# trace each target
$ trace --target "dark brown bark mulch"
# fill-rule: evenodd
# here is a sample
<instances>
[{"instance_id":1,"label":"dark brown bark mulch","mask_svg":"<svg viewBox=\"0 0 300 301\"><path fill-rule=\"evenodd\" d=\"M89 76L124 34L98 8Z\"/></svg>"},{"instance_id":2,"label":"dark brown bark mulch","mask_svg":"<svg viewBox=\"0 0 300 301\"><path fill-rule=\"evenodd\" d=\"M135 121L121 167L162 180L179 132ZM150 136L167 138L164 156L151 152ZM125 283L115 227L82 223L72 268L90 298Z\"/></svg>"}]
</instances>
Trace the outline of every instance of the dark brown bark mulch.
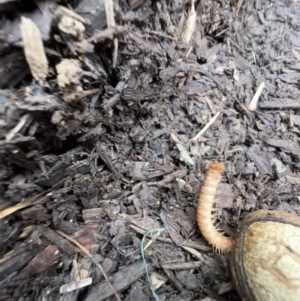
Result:
<instances>
[{"instance_id":1,"label":"dark brown bark mulch","mask_svg":"<svg viewBox=\"0 0 300 301\"><path fill-rule=\"evenodd\" d=\"M15 1L1 2L0 61L0 241L1 248L0 271L0 300L84 300L88 301L115 300L112 291L96 266L74 245L55 231L60 230L77 240L93 254L93 258L102 265L112 284L122 300L134 301L153 300L142 259L141 244L143 236L148 230L165 229L145 252L149 272L159 300L239 300L231 284L226 258L214 253L199 232L195 219L197 191L209 163L215 161L225 162L226 170L217 200L217 223L233 237L239 221L245 213L261 208L281 210L299 215L300 153L299 141L300 125L299 89L300 3L293 1L244 0L238 13L235 1L195 1L197 20L195 32L189 45L180 39L190 6L183 1L114 1L115 26L108 29L104 1L84 0L79 1L29 1L25 4ZM24 54L20 29L20 15L33 20L41 32L49 67L46 85L42 86L33 79ZM57 12L58 5L70 8L87 21L81 41L60 30ZM83 73L71 77L72 85L61 86L56 66L66 59L75 60ZM87 278L92 277L92 285L61 295L60 287ZM253 112L247 108L262 81L266 85ZM193 139L217 113L216 121L197 139ZM117 62L113 68L114 39L118 41ZM6 215L15 206L23 206Z\"/></svg>"}]
</instances>

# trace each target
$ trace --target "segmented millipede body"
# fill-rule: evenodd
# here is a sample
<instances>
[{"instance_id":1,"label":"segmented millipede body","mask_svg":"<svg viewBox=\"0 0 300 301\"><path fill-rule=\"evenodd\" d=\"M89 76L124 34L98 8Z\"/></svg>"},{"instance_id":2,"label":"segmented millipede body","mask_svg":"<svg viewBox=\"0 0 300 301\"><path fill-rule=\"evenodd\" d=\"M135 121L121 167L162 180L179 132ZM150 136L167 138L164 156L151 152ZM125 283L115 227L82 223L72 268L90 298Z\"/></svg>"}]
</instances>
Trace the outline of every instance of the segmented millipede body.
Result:
<instances>
[{"instance_id":1,"label":"segmented millipede body","mask_svg":"<svg viewBox=\"0 0 300 301\"><path fill-rule=\"evenodd\" d=\"M222 174L225 170L225 166L221 163L216 162L211 164L208 169L202 184L199 190L199 194L197 208L197 213L196 217L198 226L203 236L209 244L213 246L214 250L225 253L229 253L232 249L233 245L233 240L230 238L225 236L217 230L214 224L212 212L218 185L221 182Z\"/></svg>"}]
</instances>

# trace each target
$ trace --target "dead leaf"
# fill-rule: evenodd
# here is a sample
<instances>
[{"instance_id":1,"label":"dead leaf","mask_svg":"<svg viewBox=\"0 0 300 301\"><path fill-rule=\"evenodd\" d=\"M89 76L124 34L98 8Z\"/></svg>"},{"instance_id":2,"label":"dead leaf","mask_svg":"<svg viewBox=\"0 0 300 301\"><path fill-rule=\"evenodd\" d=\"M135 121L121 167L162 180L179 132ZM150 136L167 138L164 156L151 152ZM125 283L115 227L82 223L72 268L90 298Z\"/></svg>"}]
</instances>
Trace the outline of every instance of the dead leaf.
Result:
<instances>
[{"instance_id":1,"label":"dead leaf","mask_svg":"<svg viewBox=\"0 0 300 301\"><path fill-rule=\"evenodd\" d=\"M26 59L30 68L32 76L38 81L40 85L43 85L48 73L48 62L45 53L42 39L41 34L38 28L30 18L21 17L21 21L20 28L23 42L23 46Z\"/></svg>"}]
</instances>

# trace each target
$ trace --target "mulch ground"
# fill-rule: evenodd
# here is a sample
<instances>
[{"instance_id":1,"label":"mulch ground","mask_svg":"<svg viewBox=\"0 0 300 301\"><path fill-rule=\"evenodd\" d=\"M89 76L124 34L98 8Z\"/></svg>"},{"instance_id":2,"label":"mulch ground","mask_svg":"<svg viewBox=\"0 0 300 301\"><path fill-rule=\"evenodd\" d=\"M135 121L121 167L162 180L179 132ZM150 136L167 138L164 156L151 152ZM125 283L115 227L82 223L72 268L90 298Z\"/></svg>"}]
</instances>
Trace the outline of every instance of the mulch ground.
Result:
<instances>
[{"instance_id":1,"label":"mulch ground","mask_svg":"<svg viewBox=\"0 0 300 301\"><path fill-rule=\"evenodd\" d=\"M226 257L214 252L200 234L195 218L198 190L210 162L223 162L226 168L216 201L216 224L234 238L238 223L247 212L263 208L281 210L299 215L300 153L299 141L300 113L299 89L300 79L300 2L287 0L201 1L155 1L126 0L114 1L28 1L24 3L17 1L1 1L0 64L0 300L34 300L87 301L116 300L114 293L99 268L100 264L121 300L140 301L154 300L145 268L146 263L153 290L160 300L186 301L197 300L240 300L232 285ZM20 28L34 34L19 20L21 16L33 21L41 33L48 66L40 65L34 68L26 55L26 48L36 52L35 60L43 61L33 40L26 44ZM92 258L87 257L69 238L74 239L89 251ZM151 243L142 254L141 250L152 238ZM259 100L253 108L256 93Z\"/></svg>"}]
</instances>

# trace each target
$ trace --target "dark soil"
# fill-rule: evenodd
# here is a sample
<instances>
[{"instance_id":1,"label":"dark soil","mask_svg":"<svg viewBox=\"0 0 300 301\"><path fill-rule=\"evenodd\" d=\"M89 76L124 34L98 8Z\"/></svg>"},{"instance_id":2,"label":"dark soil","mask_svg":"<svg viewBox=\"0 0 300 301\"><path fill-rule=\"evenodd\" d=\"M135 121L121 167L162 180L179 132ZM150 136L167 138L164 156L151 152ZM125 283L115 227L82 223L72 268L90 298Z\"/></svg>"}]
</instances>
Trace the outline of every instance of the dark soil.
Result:
<instances>
[{"instance_id":1,"label":"dark soil","mask_svg":"<svg viewBox=\"0 0 300 301\"><path fill-rule=\"evenodd\" d=\"M113 293L94 262L100 263L122 300L139 301L153 300L142 259L141 246L143 235L149 230L166 229L145 251L149 274L160 301L221 300L240 300L232 286L226 257L216 254L200 234L195 219L198 189L209 163L215 161L224 162L226 169L217 202L217 226L233 236L239 221L248 212L262 208L281 210L299 215L300 153L299 141L300 113L299 91L300 77L300 2L287 0L244 0L238 13L235 1L195 1L197 20L195 32L189 45L180 39L190 6L182 0L168 1L114 0L116 27L108 29L104 1L89 0L56 2L25 2L1 1L0 64L0 247L0 300L58 300L62 301L83 300L88 301L115 300ZM24 55L19 26L20 15L33 19L42 33L49 69L46 85L40 85L32 76ZM88 21L83 40L79 41L60 30L54 21L53 10L58 4L72 9ZM74 85L60 87L55 66L65 59L73 59L80 64L82 75ZM61 286L92 277L92 284L68 293L60 293ZM58 231L68 234L87 248L93 255L94 263ZM248 106L262 81L265 85L255 110L249 111ZM192 140L218 112L217 120L196 140ZM118 41L117 63L113 66L114 39ZM8 209L24 205L7 214Z\"/></svg>"}]
</instances>

